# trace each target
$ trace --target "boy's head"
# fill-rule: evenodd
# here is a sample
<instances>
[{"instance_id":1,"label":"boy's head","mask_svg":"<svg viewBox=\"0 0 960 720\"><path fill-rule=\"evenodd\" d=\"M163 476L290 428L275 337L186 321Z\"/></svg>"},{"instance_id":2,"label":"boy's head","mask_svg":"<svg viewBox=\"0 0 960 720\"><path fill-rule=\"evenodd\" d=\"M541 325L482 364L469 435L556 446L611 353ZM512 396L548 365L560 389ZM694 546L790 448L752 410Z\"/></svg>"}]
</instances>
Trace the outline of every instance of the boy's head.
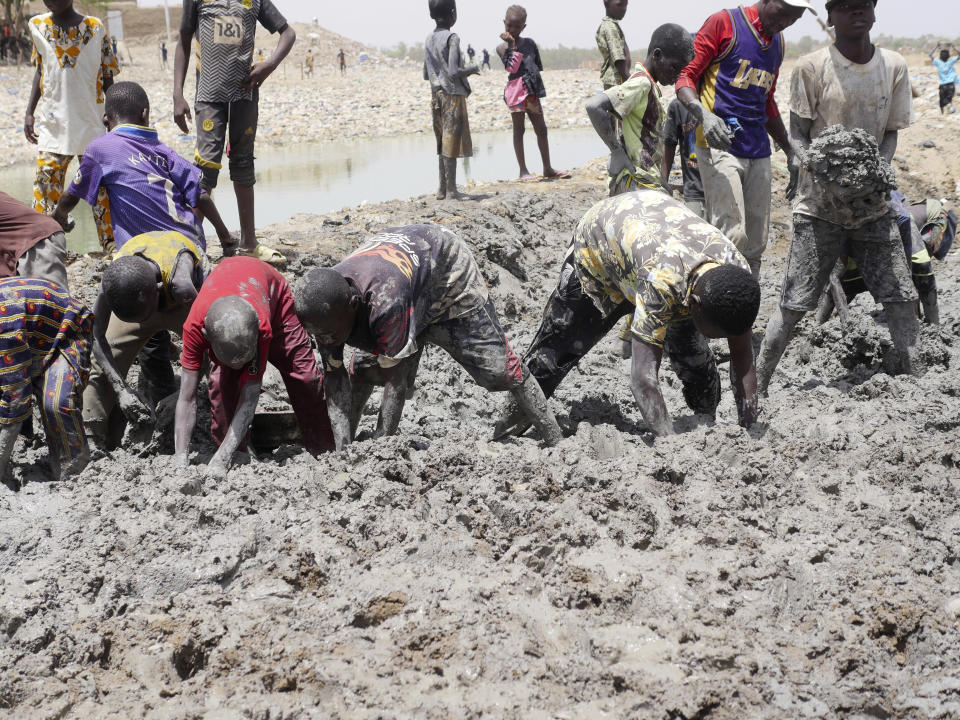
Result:
<instances>
[{"instance_id":1,"label":"boy's head","mask_svg":"<svg viewBox=\"0 0 960 720\"><path fill-rule=\"evenodd\" d=\"M725 264L704 272L696 283L690 302L692 319L698 330L707 338L737 337L750 331L758 314L761 294L759 284L750 272L739 267Z\"/></svg>"},{"instance_id":2,"label":"boy's head","mask_svg":"<svg viewBox=\"0 0 960 720\"><path fill-rule=\"evenodd\" d=\"M428 5L431 18L435 20L438 24L443 24L448 27L453 25L456 21L457 9L455 0L428 0Z\"/></svg>"},{"instance_id":3,"label":"boy's head","mask_svg":"<svg viewBox=\"0 0 960 720\"><path fill-rule=\"evenodd\" d=\"M507 8L504 20L505 31L511 35L515 39L519 37L521 32L526 28L527 12L524 7L517 5L512 5Z\"/></svg>"},{"instance_id":4,"label":"boy's head","mask_svg":"<svg viewBox=\"0 0 960 720\"><path fill-rule=\"evenodd\" d=\"M826 4L827 14L827 25L835 28L837 38L854 38L869 34L875 22L875 12L876 0L832 0Z\"/></svg>"},{"instance_id":5,"label":"boy's head","mask_svg":"<svg viewBox=\"0 0 960 720\"><path fill-rule=\"evenodd\" d=\"M946 49L942 49L940 52L940 60L945 61L949 60L950 56L950 52Z\"/></svg>"},{"instance_id":6,"label":"boy's head","mask_svg":"<svg viewBox=\"0 0 960 720\"><path fill-rule=\"evenodd\" d=\"M627 10L628 0L604 0L604 4L607 16L617 20L623 20Z\"/></svg>"},{"instance_id":7,"label":"boy's head","mask_svg":"<svg viewBox=\"0 0 960 720\"><path fill-rule=\"evenodd\" d=\"M815 11L807 0L760 0L757 6L760 19L764 32L770 35L778 34L797 22L806 10Z\"/></svg>"},{"instance_id":8,"label":"boy's head","mask_svg":"<svg viewBox=\"0 0 960 720\"><path fill-rule=\"evenodd\" d=\"M156 265L141 256L125 256L116 259L104 271L101 287L112 313L120 320L129 323L141 323L149 319L158 308L159 292Z\"/></svg>"},{"instance_id":9,"label":"boy's head","mask_svg":"<svg viewBox=\"0 0 960 720\"><path fill-rule=\"evenodd\" d=\"M677 80L680 73L694 58L694 46L692 37L684 28L676 24L664 24L656 29L651 37L647 59L645 64L649 72L657 82L663 85L673 85Z\"/></svg>"},{"instance_id":10,"label":"boy's head","mask_svg":"<svg viewBox=\"0 0 960 720\"><path fill-rule=\"evenodd\" d=\"M345 342L353 330L360 301L358 292L335 270L323 268L316 268L309 271L294 289L295 310L301 323L308 333L316 337L319 343L325 346L339 346Z\"/></svg>"},{"instance_id":11,"label":"boy's head","mask_svg":"<svg viewBox=\"0 0 960 720\"><path fill-rule=\"evenodd\" d=\"M121 124L132 124L145 126L149 125L149 99L144 89L136 83L128 81L121 81L110 86L105 94L103 123L110 130Z\"/></svg>"},{"instance_id":12,"label":"boy's head","mask_svg":"<svg viewBox=\"0 0 960 720\"><path fill-rule=\"evenodd\" d=\"M203 334L210 344L213 354L219 362L233 369L243 368L254 358L258 346L259 332L259 322L257 314L252 305L239 296L225 296L217 299L210 306L205 316Z\"/></svg>"}]
</instances>

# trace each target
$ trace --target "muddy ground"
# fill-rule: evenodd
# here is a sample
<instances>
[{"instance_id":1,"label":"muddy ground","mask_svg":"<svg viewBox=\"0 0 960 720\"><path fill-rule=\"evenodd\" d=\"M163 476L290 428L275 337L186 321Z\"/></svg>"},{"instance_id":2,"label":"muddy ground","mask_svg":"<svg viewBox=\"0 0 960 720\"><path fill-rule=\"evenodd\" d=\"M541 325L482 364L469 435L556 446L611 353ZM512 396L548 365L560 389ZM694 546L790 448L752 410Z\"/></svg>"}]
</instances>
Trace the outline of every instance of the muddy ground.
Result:
<instances>
[{"instance_id":1,"label":"muddy ground","mask_svg":"<svg viewBox=\"0 0 960 720\"><path fill-rule=\"evenodd\" d=\"M237 468L219 485L173 469L168 456L139 457L122 451L97 461L73 482L49 483L36 451L21 449L11 478L0 491L0 718L298 718L953 718L960 717L960 515L959 265L955 253L937 268L944 328L923 338L928 371L922 378L890 377L882 369L889 343L878 307L862 296L854 305L847 335L835 319L820 329L805 321L776 373L758 426L741 430L727 384L716 423L690 416L671 370L663 369L663 389L680 434L654 442L635 407L613 334L580 364L551 402L567 438L546 451L531 437L496 444L488 440L501 399L479 389L440 351L428 351L397 437L379 443L363 442L315 461L293 445ZM293 258L291 273L339 258L370 232L407 221L442 222L462 232L477 255L506 329L520 351L528 345L578 216L604 193L597 163L562 183L481 187L487 198L455 204L422 198L351 209L322 218L303 215L263 233ZM776 299L789 227L780 177L772 246L763 273L764 300L758 334ZM84 258L72 267L75 284L88 294L97 270ZM372 428L376 407L370 404L364 423Z\"/></svg>"}]
</instances>

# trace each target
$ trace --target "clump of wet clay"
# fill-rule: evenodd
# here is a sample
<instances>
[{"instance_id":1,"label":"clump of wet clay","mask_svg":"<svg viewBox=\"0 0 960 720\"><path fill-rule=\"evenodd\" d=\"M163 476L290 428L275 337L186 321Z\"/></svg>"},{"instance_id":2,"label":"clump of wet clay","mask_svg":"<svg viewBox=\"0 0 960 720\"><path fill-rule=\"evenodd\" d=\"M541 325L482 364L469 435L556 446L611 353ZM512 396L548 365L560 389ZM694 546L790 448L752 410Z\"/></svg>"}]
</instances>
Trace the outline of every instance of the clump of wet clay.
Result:
<instances>
[{"instance_id":1,"label":"clump of wet clay","mask_svg":"<svg viewBox=\"0 0 960 720\"><path fill-rule=\"evenodd\" d=\"M890 191L896 187L895 170L881 157L876 139L861 128L849 130L840 125L832 125L823 130L811 144L804 159L804 164L818 184L839 186L844 197L854 206L875 207L878 202L886 202Z\"/></svg>"}]
</instances>

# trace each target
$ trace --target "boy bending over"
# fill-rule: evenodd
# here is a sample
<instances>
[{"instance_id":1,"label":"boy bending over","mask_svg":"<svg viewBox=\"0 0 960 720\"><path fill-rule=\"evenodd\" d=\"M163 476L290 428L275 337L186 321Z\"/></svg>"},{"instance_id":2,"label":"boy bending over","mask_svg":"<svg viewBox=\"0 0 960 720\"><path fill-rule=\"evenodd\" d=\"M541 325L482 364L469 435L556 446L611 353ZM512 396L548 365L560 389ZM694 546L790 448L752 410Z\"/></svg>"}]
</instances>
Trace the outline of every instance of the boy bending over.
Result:
<instances>
[{"instance_id":1,"label":"boy bending over","mask_svg":"<svg viewBox=\"0 0 960 720\"><path fill-rule=\"evenodd\" d=\"M4 473L22 424L31 417L32 397L37 396L48 444L52 452L56 474L61 479L81 471L90 460L81 415L81 395L90 370L90 345L93 317L84 305L70 296L63 288L48 281L34 278L7 278L0 281L0 386L0 478Z\"/></svg>"},{"instance_id":2,"label":"boy bending over","mask_svg":"<svg viewBox=\"0 0 960 720\"><path fill-rule=\"evenodd\" d=\"M501 328L480 271L466 244L451 232L437 225L413 225L388 229L373 237L334 268L310 270L295 290L297 312L306 329L324 346L329 409L338 450L353 439L359 414L374 385L385 386L375 437L395 434L424 346L434 343L446 351L483 387L492 391L510 391L524 416L536 426L547 445L557 444L562 434L537 384L530 380L527 368L514 353ZM346 368L344 363L343 348L345 343L360 349Z\"/></svg>"},{"instance_id":3,"label":"boy bending over","mask_svg":"<svg viewBox=\"0 0 960 720\"><path fill-rule=\"evenodd\" d=\"M631 315L632 352L631 387L644 419L655 435L669 435L673 428L659 385L658 374L664 351L681 381L686 402L694 412L714 415L720 399L720 376L706 338L727 338L731 354L732 378L740 425L750 427L757 418L757 401L751 330L759 308L760 290L747 262L727 238L680 203L658 190L642 189L598 202L579 222L572 246L561 266L560 279L544 310L544 319L524 360L548 398L566 375L623 316ZM530 426L510 407L497 426L497 434L521 434Z\"/></svg>"},{"instance_id":4,"label":"boy bending over","mask_svg":"<svg viewBox=\"0 0 960 720\"><path fill-rule=\"evenodd\" d=\"M220 445L204 473L209 477L221 478L225 475L234 453L244 442L254 415L267 362L277 368L282 376L302 433L305 448L314 455L334 447L324 396L324 381L315 359L308 336L296 316L292 294L284 277L267 264L253 258L237 257L224 259L209 275L194 302L183 328L182 373L180 392L175 413L175 450L177 462L184 467L188 465L189 443L196 420L196 394L205 352L211 361L209 392L212 414L212 437Z\"/></svg>"}]
</instances>

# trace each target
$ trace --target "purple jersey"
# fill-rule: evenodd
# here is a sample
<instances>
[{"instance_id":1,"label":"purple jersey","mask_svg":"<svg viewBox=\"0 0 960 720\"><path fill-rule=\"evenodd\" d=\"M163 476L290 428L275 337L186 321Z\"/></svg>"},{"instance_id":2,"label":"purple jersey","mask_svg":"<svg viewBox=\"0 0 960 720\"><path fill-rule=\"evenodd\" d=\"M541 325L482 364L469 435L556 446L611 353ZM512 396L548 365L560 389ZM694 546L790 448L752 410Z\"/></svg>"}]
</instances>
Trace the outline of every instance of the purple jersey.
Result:
<instances>
[{"instance_id":1,"label":"purple jersey","mask_svg":"<svg viewBox=\"0 0 960 720\"><path fill-rule=\"evenodd\" d=\"M715 85L715 100L711 110L722 119L735 118L739 123L729 152L739 158L761 158L771 156L770 143L765 127L767 120L767 98L772 88L784 56L784 43L782 34L775 35L768 45L763 42L742 8L728 10L733 25L734 35L727 51L708 74L713 76Z\"/></svg>"},{"instance_id":2,"label":"purple jersey","mask_svg":"<svg viewBox=\"0 0 960 720\"><path fill-rule=\"evenodd\" d=\"M194 240L200 248L205 250L204 236L191 209L199 202L201 171L159 140L155 129L132 125L119 125L107 134L91 142L85 152L78 172L67 192L94 205L100 186L105 187L109 198L111 218L117 250L131 238L144 233L169 230L179 232Z\"/></svg>"}]
</instances>

